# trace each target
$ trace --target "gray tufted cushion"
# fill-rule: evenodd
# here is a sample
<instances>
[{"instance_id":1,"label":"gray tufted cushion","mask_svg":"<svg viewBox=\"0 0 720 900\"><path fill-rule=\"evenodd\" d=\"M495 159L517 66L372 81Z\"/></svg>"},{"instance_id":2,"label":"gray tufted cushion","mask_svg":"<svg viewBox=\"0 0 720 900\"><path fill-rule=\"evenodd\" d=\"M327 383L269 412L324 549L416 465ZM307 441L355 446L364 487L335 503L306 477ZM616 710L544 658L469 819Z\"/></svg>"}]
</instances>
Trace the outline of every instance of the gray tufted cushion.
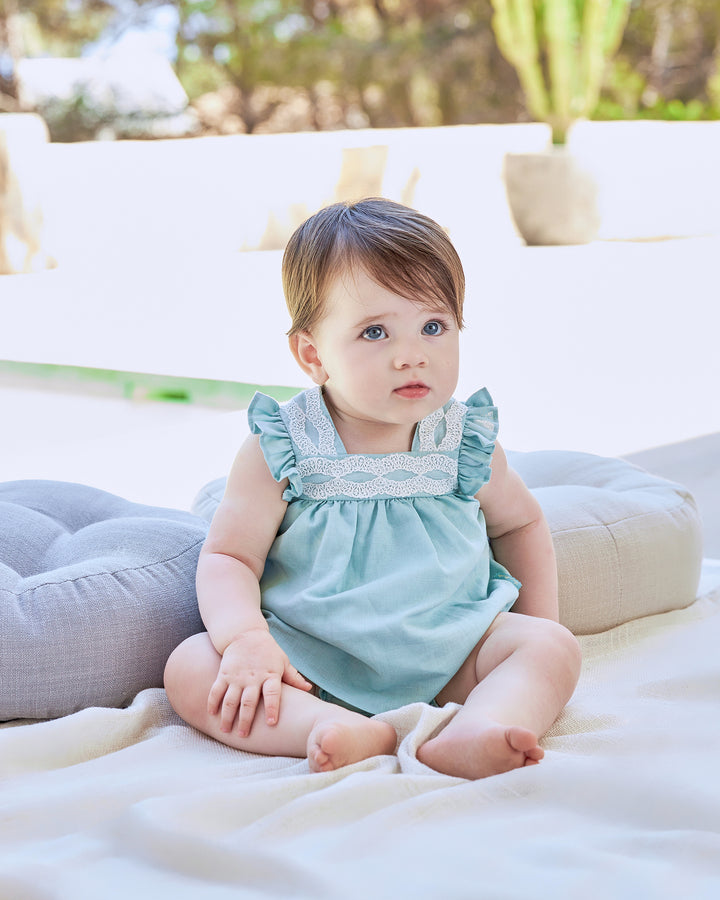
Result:
<instances>
[{"instance_id":1,"label":"gray tufted cushion","mask_svg":"<svg viewBox=\"0 0 720 900\"><path fill-rule=\"evenodd\" d=\"M88 706L122 706L143 688L161 686L165 660L177 644L203 627L197 608L194 579L198 555L207 530L206 522L191 513L136 504L92 487L54 481L23 481L0 484L0 719L58 717Z\"/></svg>"},{"instance_id":2,"label":"gray tufted cushion","mask_svg":"<svg viewBox=\"0 0 720 900\"><path fill-rule=\"evenodd\" d=\"M557 557L561 621L576 634L597 633L636 618L690 605L696 595L702 560L701 523L694 500L685 487L650 474L623 460L570 451L538 451L525 453L508 451L508 459L540 502L552 532ZM192 511L210 521L222 497L226 479L220 477L202 488L194 502Z\"/></svg>"}]
</instances>

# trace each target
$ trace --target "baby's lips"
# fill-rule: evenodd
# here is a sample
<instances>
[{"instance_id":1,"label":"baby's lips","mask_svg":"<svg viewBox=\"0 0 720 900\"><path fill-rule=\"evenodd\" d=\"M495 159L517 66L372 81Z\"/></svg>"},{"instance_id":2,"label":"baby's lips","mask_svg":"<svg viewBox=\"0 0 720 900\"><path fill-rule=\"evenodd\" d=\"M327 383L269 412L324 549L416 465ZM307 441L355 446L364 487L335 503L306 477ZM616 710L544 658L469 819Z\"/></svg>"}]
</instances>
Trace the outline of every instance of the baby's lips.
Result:
<instances>
[{"instance_id":1,"label":"baby's lips","mask_svg":"<svg viewBox=\"0 0 720 900\"><path fill-rule=\"evenodd\" d=\"M412 399L424 398L430 392L430 388L423 383L411 383L395 389L395 392L401 396Z\"/></svg>"}]
</instances>

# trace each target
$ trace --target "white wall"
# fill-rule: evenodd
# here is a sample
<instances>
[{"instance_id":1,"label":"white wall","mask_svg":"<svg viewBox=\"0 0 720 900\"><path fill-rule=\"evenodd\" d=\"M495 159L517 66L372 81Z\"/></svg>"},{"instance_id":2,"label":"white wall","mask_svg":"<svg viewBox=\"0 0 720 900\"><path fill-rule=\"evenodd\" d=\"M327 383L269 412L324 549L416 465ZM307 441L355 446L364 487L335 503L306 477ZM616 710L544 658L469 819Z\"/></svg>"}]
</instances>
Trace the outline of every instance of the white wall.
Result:
<instances>
[{"instance_id":1,"label":"white wall","mask_svg":"<svg viewBox=\"0 0 720 900\"><path fill-rule=\"evenodd\" d=\"M561 447L619 454L720 430L717 262L720 245L720 123L583 123L572 136L573 147L597 170L604 216L602 239L584 247L526 248L515 234L505 200L501 175L505 150L540 149L547 139L545 126L466 126L455 128L213 138L178 141L49 145L43 177L48 236L60 264L56 271L0 279L4 323L0 333L0 359L61 363L263 383L304 384L286 349L286 323L279 278L280 251L240 252L242 246L258 246L272 217L280 231L333 196L345 147L388 147L381 189L399 199L414 184L412 202L447 226L467 266L468 282L466 352L459 396L486 383L502 407L503 438L513 448ZM671 235L677 240L631 242Z\"/></svg>"}]
</instances>

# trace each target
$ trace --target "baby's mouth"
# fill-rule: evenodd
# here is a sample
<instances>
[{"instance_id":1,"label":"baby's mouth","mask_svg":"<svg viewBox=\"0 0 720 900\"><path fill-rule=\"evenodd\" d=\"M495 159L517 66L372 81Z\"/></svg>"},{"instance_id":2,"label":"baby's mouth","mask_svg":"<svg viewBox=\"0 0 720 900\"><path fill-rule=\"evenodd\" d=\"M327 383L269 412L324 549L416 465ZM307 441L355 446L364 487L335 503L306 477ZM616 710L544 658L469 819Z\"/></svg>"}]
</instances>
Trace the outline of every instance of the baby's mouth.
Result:
<instances>
[{"instance_id":1,"label":"baby's mouth","mask_svg":"<svg viewBox=\"0 0 720 900\"><path fill-rule=\"evenodd\" d=\"M417 382L419 383L410 383L402 386L402 387L395 389L394 393L409 399L419 399L423 398L429 394L430 388L423 383Z\"/></svg>"}]
</instances>

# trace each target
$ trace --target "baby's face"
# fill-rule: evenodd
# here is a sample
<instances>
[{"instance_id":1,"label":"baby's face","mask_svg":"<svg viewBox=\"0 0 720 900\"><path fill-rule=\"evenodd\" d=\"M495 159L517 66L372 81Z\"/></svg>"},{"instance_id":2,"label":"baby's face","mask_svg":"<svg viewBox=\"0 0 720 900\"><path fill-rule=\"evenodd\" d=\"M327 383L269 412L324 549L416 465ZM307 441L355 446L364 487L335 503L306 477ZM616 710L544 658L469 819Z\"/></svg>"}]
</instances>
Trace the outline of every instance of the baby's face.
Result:
<instances>
[{"instance_id":1,"label":"baby's face","mask_svg":"<svg viewBox=\"0 0 720 900\"><path fill-rule=\"evenodd\" d=\"M324 315L312 333L322 367L318 382L323 384L334 418L352 422L355 432L373 436L372 445L385 434L389 444L408 444L417 422L446 403L451 397L457 384L459 360L459 332L453 315L447 308L428 306L394 293L378 284L362 270L338 276L332 284L327 297Z\"/></svg>"}]
</instances>

